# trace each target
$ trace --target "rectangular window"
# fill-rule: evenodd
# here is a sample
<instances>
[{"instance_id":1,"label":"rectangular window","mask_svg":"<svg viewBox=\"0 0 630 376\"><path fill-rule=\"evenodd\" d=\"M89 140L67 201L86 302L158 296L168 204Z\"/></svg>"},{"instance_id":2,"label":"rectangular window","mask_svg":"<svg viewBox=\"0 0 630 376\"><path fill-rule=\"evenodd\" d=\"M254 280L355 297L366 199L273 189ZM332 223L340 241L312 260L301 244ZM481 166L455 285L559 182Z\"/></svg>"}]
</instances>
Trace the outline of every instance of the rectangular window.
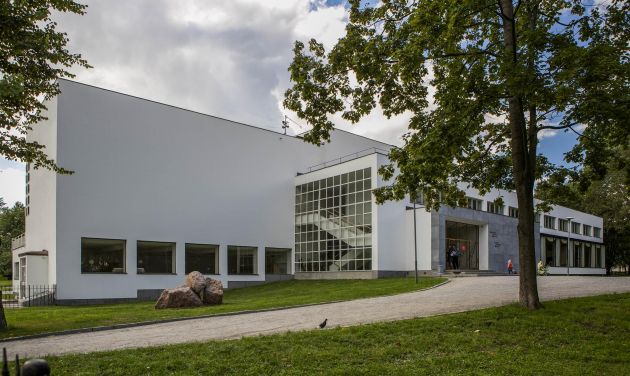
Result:
<instances>
[{"instance_id":1,"label":"rectangular window","mask_svg":"<svg viewBox=\"0 0 630 376\"><path fill-rule=\"evenodd\" d=\"M558 228L560 232L561 231L566 232L568 231L568 220L560 218L558 222L559 224Z\"/></svg>"},{"instance_id":2,"label":"rectangular window","mask_svg":"<svg viewBox=\"0 0 630 376\"><path fill-rule=\"evenodd\" d=\"M577 222L572 222L571 226L572 228L571 232L575 234L581 234L581 224Z\"/></svg>"},{"instance_id":3,"label":"rectangular window","mask_svg":"<svg viewBox=\"0 0 630 376\"><path fill-rule=\"evenodd\" d=\"M467 199L467 208L480 211L482 210L482 205L483 201L482 200L469 197Z\"/></svg>"},{"instance_id":4,"label":"rectangular window","mask_svg":"<svg viewBox=\"0 0 630 376\"><path fill-rule=\"evenodd\" d=\"M545 265L554 266L559 266L556 257L556 240L552 238L546 238L545 243Z\"/></svg>"},{"instance_id":5,"label":"rectangular window","mask_svg":"<svg viewBox=\"0 0 630 376\"><path fill-rule=\"evenodd\" d=\"M583 250L584 254L584 267L593 267L592 259L592 255L591 250L592 248L590 244L584 244Z\"/></svg>"},{"instance_id":6,"label":"rectangular window","mask_svg":"<svg viewBox=\"0 0 630 376\"><path fill-rule=\"evenodd\" d=\"M175 243L169 242L137 241L137 274L175 274Z\"/></svg>"},{"instance_id":7,"label":"rectangular window","mask_svg":"<svg viewBox=\"0 0 630 376\"><path fill-rule=\"evenodd\" d=\"M185 270L186 274L197 271L203 274L219 274L218 269L218 265L219 245L197 244L185 243Z\"/></svg>"},{"instance_id":8,"label":"rectangular window","mask_svg":"<svg viewBox=\"0 0 630 376\"><path fill-rule=\"evenodd\" d=\"M602 247L598 246L596 247L595 248L595 267L597 268L601 268L602 266Z\"/></svg>"},{"instance_id":9,"label":"rectangular window","mask_svg":"<svg viewBox=\"0 0 630 376\"><path fill-rule=\"evenodd\" d=\"M14 264L13 273L13 280L19 280L19 271L20 267L19 266L19 262L15 262Z\"/></svg>"},{"instance_id":10,"label":"rectangular window","mask_svg":"<svg viewBox=\"0 0 630 376\"><path fill-rule=\"evenodd\" d=\"M501 216L504 212L504 206L500 205L495 204L497 203L491 202L487 202L487 211L491 213L497 214L501 214Z\"/></svg>"},{"instance_id":11,"label":"rectangular window","mask_svg":"<svg viewBox=\"0 0 630 376\"><path fill-rule=\"evenodd\" d=\"M567 267L568 254L567 241L565 240L561 240L560 245L560 266L563 267Z\"/></svg>"},{"instance_id":12,"label":"rectangular window","mask_svg":"<svg viewBox=\"0 0 630 376\"><path fill-rule=\"evenodd\" d=\"M230 245L228 248L228 274L241 274L250 275L257 274L257 247L235 246Z\"/></svg>"},{"instance_id":13,"label":"rectangular window","mask_svg":"<svg viewBox=\"0 0 630 376\"><path fill-rule=\"evenodd\" d=\"M81 238L81 273L125 273L126 247L126 241L113 239L85 238Z\"/></svg>"},{"instance_id":14,"label":"rectangular window","mask_svg":"<svg viewBox=\"0 0 630 376\"><path fill-rule=\"evenodd\" d=\"M601 228L595 227L593 229L593 236L597 238L601 238Z\"/></svg>"},{"instance_id":15,"label":"rectangular window","mask_svg":"<svg viewBox=\"0 0 630 376\"><path fill-rule=\"evenodd\" d=\"M553 229L557 228L555 226L556 218L552 216L544 215L544 227L549 229Z\"/></svg>"},{"instance_id":16,"label":"rectangular window","mask_svg":"<svg viewBox=\"0 0 630 376\"><path fill-rule=\"evenodd\" d=\"M277 248L265 247L265 274L290 274L290 267L291 249L287 248Z\"/></svg>"},{"instance_id":17,"label":"rectangular window","mask_svg":"<svg viewBox=\"0 0 630 376\"><path fill-rule=\"evenodd\" d=\"M573 263L572 267L583 267L583 263L582 250L581 244L577 242L573 243L574 254Z\"/></svg>"},{"instance_id":18,"label":"rectangular window","mask_svg":"<svg viewBox=\"0 0 630 376\"><path fill-rule=\"evenodd\" d=\"M583 235L587 236L591 236L591 231L592 227L589 225L584 224L583 227Z\"/></svg>"},{"instance_id":19,"label":"rectangular window","mask_svg":"<svg viewBox=\"0 0 630 376\"><path fill-rule=\"evenodd\" d=\"M512 207L510 205L508 212L509 217L518 218L519 212L518 208Z\"/></svg>"}]
</instances>

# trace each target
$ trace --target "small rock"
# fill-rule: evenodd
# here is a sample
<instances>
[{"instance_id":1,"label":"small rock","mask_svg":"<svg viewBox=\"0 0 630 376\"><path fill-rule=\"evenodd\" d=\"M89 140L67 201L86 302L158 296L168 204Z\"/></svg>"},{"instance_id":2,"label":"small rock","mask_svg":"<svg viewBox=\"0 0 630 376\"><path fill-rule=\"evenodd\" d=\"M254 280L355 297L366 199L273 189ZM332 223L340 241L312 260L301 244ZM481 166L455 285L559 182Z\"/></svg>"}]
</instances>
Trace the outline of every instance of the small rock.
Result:
<instances>
[{"instance_id":1,"label":"small rock","mask_svg":"<svg viewBox=\"0 0 630 376\"><path fill-rule=\"evenodd\" d=\"M222 303L223 293L224 293L221 281L210 278L207 278L205 288L202 295L202 300L204 304L213 305L220 304Z\"/></svg>"},{"instance_id":2,"label":"small rock","mask_svg":"<svg viewBox=\"0 0 630 376\"><path fill-rule=\"evenodd\" d=\"M155 309L174 308L179 308L198 307L203 305L202 301L196 293L189 287L177 287L179 288L167 289L163 291L155 305Z\"/></svg>"},{"instance_id":3,"label":"small rock","mask_svg":"<svg viewBox=\"0 0 630 376\"><path fill-rule=\"evenodd\" d=\"M193 290L197 295L201 296L202 293L206 285L206 281L205 277L201 273L197 271L193 271L187 275L186 279L185 284Z\"/></svg>"}]
</instances>

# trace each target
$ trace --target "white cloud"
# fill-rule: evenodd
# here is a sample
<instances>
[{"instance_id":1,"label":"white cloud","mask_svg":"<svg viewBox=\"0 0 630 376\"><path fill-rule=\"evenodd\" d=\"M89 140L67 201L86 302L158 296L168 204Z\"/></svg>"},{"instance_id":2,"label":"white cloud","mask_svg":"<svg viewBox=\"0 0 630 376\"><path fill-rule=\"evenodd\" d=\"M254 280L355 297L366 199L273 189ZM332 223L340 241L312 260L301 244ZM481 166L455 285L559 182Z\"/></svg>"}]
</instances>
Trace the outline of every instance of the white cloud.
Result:
<instances>
[{"instance_id":1,"label":"white cloud","mask_svg":"<svg viewBox=\"0 0 630 376\"><path fill-rule=\"evenodd\" d=\"M25 197L25 170L19 168L10 167L0 170L0 196L8 206L13 206L18 201L24 203Z\"/></svg>"}]
</instances>

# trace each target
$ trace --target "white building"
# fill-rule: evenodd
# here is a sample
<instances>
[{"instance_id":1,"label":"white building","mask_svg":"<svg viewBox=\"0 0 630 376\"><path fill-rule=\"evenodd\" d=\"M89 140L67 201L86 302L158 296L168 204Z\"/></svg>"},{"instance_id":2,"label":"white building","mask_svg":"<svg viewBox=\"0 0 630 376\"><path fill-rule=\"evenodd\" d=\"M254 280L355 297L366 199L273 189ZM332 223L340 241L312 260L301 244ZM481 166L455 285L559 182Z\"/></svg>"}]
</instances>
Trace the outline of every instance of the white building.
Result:
<instances>
[{"instance_id":1,"label":"white building","mask_svg":"<svg viewBox=\"0 0 630 376\"><path fill-rule=\"evenodd\" d=\"M375 171L386 162L390 145L342 131L334 131L331 143L318 147L295 137L74 82L60 80L61 94L47 104L49 119L34 127L28 138L46 145L46 153L74 175L57 175L49 171L27 169L26 228L25 241L18 241L13 252L15 285L44 284L57 285L57 298L65 303L154 297L162 289L179 285L186 273L195 269L220 280L229 288L287 278L371 278L406 273L414 269L413 211L407 210L408 201L376 205L370 189L385 184ZM459 269L504 272L506 260L512 258L518 271L515 194L498 190L482 197L469 189L469 208L442 208L438 213L417 209L418 266L423 274L441 273L451 267L445 252L452 243L462 250ZM550 261L552 273L567 274L566 230L560 220L571 215L579 225L571 235L572 254L568 256L570 274L603 274L602 218L560 207L556 207L546 216L539 236L543 251L542 259ZM506 207L492 205L497 196L502 196Z\"/></svg>"}]
</instances>

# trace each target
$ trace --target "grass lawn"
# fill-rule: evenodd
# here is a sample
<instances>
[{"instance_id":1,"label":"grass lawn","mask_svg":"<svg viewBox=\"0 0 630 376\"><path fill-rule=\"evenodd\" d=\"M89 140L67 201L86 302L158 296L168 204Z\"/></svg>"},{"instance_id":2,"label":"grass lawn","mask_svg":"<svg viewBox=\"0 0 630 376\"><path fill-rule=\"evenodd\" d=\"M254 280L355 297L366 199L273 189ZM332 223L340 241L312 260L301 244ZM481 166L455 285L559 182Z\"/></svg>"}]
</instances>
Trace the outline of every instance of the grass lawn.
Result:
<instances>
[{"instance_id":1,"label":"grass lawn","mask_svg":"<svg viewBox=\"0 0 630 376\"><path fill-rule=\"evenodd\" d=\"M422 277L416 286L413 278L389 278L370 280L347 280L285 281L225 291L223 305L184 309L173 309L157 310L153 308L154 302L139 302L120 304L85 306L74 307L68 306L36 307L4 310L10 327L0 333L0 338L10 337L71 329L181 317L186 317L240 311L293 306L297 305L363 298L402 293L430 287L445 281L445 278Z\"/></svg>"},{"instance_id":2,"label":"grass lawn","mask_svg":"<svg viewBox=\"0 0 630 376\"><path fill-rule=\"evenodd\" d=\"M289 374L432 375L437 374L460 375L630 375L630 314L630 294L620 294L545 303L545 309L529 312L515 305L458 314L354 327L283 334L264 337L252 337L239 340L221 341L48 358L54 374L91 375L195 375L224 374L245 375Z\"/></svg>"},{"instance_id":3,"label":"grass lawn","mask_svg":"<svg viewBox=\"0 0 630 376\"><path fill-rule=\"evenodd\" d=\"M0 282L0 286L3 287L8 286L12 286L12 280L1 279Z\"/></svg>"}]
</instances>

